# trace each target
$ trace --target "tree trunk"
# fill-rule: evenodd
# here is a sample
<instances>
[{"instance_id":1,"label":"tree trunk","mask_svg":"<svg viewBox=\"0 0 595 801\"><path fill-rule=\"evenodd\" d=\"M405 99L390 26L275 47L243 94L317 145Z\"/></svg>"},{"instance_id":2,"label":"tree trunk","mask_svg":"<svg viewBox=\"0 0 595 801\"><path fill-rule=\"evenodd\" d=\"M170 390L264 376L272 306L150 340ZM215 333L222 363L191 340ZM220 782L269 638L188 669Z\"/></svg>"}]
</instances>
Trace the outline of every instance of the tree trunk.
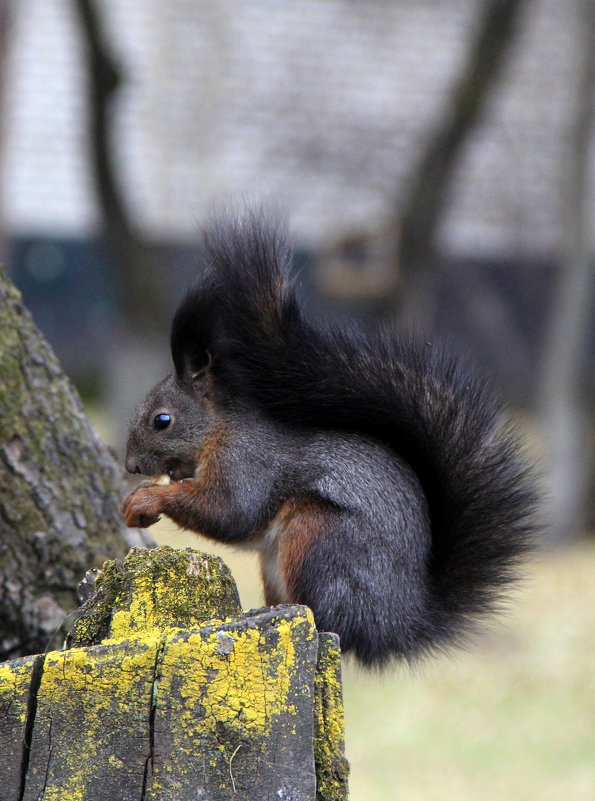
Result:
<instances>
[{"instance_id":1,"label":"tree trunk","mask_svg":"<svg viewBox=\"0 0 595 801\"><path fill-rule=\"evenodd\" d=\"M0 443L0 659L45 650L53 637L57 637L64 618L77 607L76 586L90 565L100 565L105 559L124 554L131 545L151 542L145 534L125 529L119 510L119 502L124 493L123 471L102 443L84 413L78 395L62 371L52 351L36 329L15 288L0 272L0 415L2 430Z\"/></svg>"},{"instance_id":2,"label":"tree trunk","mask_svg":"<svg viewBox=\"0 0 595 801\"><path fill-rule=\"evenodd\" d=\"M436 281L433 272L436 262L436 235L460 153L482 112L499 75L501 67L515 34L517 21L525 0L491 0L479 4L481 10L476 35L470 44L465 62L451 92L452 99L445 107L442 117L437 123L429 138L410 181L410 188L395 221L399 234L395 261L400 273L400 285L395 295L388 299L393 311L396 305L407 319L411 319L425 330L431 328L434 316Z\"/></svg>"},{"instance_id":3,"label":"tree trunk","mask_svg":"<svg viewBox=\"0 0 595 801\"><path fill-rule=\"evenodd\" d=\"M89 111L88 116L89 164L100 212L102 233L110 260L112 284L117 295L119 319L112 336L112 355L105 378L106 402L112 423L111 437L115 447L121 451L131 410L167 368L166 353L167 329L163 285L158 279L158 266L154 252L146 238L134 223L115 165L112 117L113 100L122 82L121 72L112 56L102 20L103 7L92 0L73 0L78 12L86 59Z\"/></svg>"},{"instance_id":4,"label":"tree trunk","mask_svg":"<svg viewBox=\"0 0 595 801\"><path fill-rule=\"evenodd\" d=\"M590 425L584 397L586 388L581 386L581 377L587 361L594 279L594 258L595 244L592 231L592 220L595 207L594 142L595 80L595 6L591 0L578 0L577 27L578 74L577 81L576 113L570 133L564 170L566 206L565 235L558 285L552 295L553 307L545 344L539 401L546 449L546 521L550 539L557 544L585 533L588 513L590 471L592 467Z\"/></svg>"},{"instance_id":5,"label":"tree trunk","mask_svg":"<svg viewBox=\"0 0 595 801\"><path fill-rule=\"evenodd\" d=\"M163 321L162 293L156 278L155 260L146 239L134 224L118 179L114 161L113 142L110 138L111 126L112 101L122 81L120 72L110 52L98 8L91 0L74 0L79 13L80 25L86 57L89 112L89 159L100 210L103 233L111 257L114 284L119 292L122 310L136 333L154 331Z\"/></svg>"}]
</instances>

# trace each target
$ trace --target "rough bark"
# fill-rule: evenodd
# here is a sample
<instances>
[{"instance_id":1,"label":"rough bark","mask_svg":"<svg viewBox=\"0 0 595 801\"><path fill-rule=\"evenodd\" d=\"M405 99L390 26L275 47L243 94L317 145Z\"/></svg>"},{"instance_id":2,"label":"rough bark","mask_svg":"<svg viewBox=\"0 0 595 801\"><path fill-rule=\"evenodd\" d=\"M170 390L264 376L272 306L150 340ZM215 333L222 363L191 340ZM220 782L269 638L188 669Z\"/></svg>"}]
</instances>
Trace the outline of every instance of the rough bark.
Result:
<instances>
[{"instance_id":1,"label":"rough bark","mask_svg":"<svg viewBox=\"0 0 595 801\"><path fill-rule=\"evenodd\" d=\"M62 798L99 801L115 798L145 801L225 801L238 798L266 801L344 801L347 797L347 766L343 754L343 721L337 635L317 633L310 610L300 606L279 606L240 614L236 586L220 559L195 552L161 548L150 551L134 549L122 565L109 563L93 582L99 596L88 600L77 623L78 637L96 639L97 610L102 607L108 638L101 644L47 654L40 664L17 661L0 666L0 744L18 743L0 765L0 786L11 789L6 801Z\"/></svg>"},{"instance_id":2,"label":"rough bark","mask_svg":"<svg viewBox=\"0 0 595 801\"><path fill-rule=\"evenodd\" d=\"M131 545L150 541L146 535L125 529L119 510L119 502L125 491L122 469L102 443L85 415L77 393L62 371L52 351L36 329L15 288L0 272L0 418L0 659L45 650L53 636L61 637L59 630L65 616L77 608L76 586L89 566L101 564L105 559L124 554Z\"/></svg>"}]
</instances>

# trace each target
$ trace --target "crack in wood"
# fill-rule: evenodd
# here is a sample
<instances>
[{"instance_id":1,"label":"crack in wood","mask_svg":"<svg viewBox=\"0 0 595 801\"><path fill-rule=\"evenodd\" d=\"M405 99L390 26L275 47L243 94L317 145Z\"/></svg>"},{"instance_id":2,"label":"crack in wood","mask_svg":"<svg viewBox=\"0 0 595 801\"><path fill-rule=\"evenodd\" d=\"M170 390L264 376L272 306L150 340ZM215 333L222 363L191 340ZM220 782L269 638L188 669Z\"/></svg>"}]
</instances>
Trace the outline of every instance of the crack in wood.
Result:
<instances>
[{"instance_id":1,"label":"crack in wood","mask_svg":"<svg viewBox=\"0 0 595 801\"><path fill-rule=\"evenodd\" d=\"M29 690L21 757L19 791L18 790L17 801L22 801L24 795L27 778L31 748L32 739L37 709L38 693L43 673L45 658L44 654L36 657L32 669Z\"/></svg>"},{"instance_id":2,"label":"crack in wood","mask_svg":"<svg viewBox=\"0 0 595 801\"><path fill-rule=\"evenodd\" d=\"M160 673L160 666L165 648L165 641L161 641L156 649L155 656L150 694L150 705L148 721L149 723L149 752L145 761L141 791L140 801L144 801L148 784L149 776L149 771L154 775L154 767L155 725L155 721L157 702L157 685Z\"/></svg>"}]
</instances>

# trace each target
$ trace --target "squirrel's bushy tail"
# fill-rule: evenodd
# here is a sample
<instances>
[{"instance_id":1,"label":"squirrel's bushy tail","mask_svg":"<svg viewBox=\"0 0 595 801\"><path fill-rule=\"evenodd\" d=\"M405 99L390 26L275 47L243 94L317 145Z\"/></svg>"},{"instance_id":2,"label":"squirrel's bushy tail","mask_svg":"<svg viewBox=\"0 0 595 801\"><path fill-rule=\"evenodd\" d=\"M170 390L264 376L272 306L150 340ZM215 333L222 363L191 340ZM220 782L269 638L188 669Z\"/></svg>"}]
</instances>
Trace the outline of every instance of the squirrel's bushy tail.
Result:
<instances>
[{"instance_id":1,"label":"squirrel's bushy tail","mask_svg":"<svg viewBox=\"0 0 595 801\"><path fill-rule=\"evenodd\" d=\"M207 232L205 243L205 272L178 310L172 333L172 351L177 371L189 364L198 369L210 353L221 378L237 395L247 395L272 417L293 425L364 432L389 445L411 465L421 482L428 502L432 529L427 611L416 635L419 654L458 641L480 617L493 610L531 541L535 494L529 473L500 405L484 381L462 366L445 347L401 338L387 327L365 332L355 325L316 323L306 319L287 275L291 257L282 225L260 214L247 214L243 217L222 219Z\"/></svg>"}]
</instances>

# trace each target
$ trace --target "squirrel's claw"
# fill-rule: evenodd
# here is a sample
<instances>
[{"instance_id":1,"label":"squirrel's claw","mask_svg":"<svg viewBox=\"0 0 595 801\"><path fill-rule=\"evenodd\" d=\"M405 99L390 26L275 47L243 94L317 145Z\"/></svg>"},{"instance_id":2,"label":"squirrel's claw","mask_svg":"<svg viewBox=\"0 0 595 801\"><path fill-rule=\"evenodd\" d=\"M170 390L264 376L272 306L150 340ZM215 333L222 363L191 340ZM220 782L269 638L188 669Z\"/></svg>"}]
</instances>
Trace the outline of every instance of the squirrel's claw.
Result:
<instances>
[{"instance_id":1,"label":"squirrel's claw","mask_svg":"<svg viewBox=\"0 0 595 801\"><path fill-rule=\"evenodd\" d=\"M147 528L160 520L162 512L162 500L157 492L151 487L140 486L132 492L127 495L122 502L121 509L127 526L133 528Z\"/></svg>"}]
</instances>

